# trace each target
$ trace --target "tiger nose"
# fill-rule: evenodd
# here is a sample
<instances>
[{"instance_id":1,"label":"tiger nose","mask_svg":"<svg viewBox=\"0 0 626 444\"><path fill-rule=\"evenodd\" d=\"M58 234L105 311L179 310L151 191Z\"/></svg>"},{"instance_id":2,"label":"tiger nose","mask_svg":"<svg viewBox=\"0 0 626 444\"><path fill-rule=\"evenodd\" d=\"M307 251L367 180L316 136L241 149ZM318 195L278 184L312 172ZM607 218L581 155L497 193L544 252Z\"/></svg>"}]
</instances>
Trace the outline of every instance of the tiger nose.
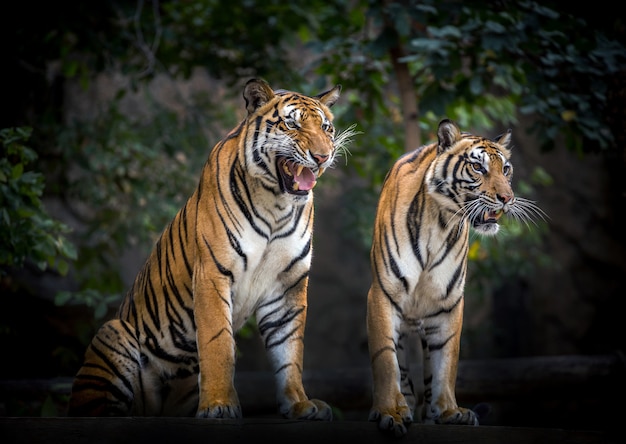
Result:
<instances>
[{"instance_id":1,"label":"tiger nose","mask_svg":"<svg viewBox=\"0 0 626 444\"><path fill-rule=\"evenodd\" d=\"M328 154L313 154L313 157L318 164L318 165L323 163L328 160L329 156Z\"/></svg>"},{"instance_id":2,"label":"tiger nose","mask_svg":"<svg viewBox=\"0 0 626 444\"><path fill-rule=\"evenodd\" d=\"M505 204L511 201L513 197L513 195L511 194L498 194L497 196L498 200L504 204Z\"/></svg>"}]
</instances>

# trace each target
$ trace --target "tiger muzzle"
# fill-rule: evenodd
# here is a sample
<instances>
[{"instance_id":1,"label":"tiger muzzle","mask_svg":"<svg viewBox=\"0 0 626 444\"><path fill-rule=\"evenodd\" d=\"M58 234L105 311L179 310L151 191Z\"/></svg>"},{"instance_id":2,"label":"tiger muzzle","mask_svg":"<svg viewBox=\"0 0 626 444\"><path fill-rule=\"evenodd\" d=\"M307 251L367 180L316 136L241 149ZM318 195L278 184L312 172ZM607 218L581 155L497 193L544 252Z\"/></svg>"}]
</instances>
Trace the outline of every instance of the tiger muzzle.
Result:
<instances>
[{"instance_id":1,"label":"tiger muzzle","mask_svg":"<svg viewBox=\"0 0 626 444\"><path fill-rule=\"evenodd\" d=\"M317 180L315 173L310 169L302 165L282 157L277 159L277 170L279 174L279 181L282 191L292 194L299 195L305 195L316 186Z\"/></svg>"}]
</instances>

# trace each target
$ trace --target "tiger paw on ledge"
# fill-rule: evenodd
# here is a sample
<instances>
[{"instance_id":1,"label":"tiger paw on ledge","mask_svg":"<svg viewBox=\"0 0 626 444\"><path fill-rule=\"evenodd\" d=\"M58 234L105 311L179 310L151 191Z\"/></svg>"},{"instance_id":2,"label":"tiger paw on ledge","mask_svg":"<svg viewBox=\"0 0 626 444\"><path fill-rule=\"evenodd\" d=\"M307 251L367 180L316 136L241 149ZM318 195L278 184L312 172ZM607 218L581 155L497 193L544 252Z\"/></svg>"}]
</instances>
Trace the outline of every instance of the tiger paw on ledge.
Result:
<instances>
[{"instance_id":1,"label":"tiger paw on ledge","mask_svg":"<svg viewBox=\"0 0 626 444\"><path fill-rule=\"evenodd\" d=\"M285 409L281 408L281 412L286 418L291 419L316 420L332 421L333 416L331 407L325 402L317 399L308 399L308 400L297 402Z\"/></svg>"}]
</instances>

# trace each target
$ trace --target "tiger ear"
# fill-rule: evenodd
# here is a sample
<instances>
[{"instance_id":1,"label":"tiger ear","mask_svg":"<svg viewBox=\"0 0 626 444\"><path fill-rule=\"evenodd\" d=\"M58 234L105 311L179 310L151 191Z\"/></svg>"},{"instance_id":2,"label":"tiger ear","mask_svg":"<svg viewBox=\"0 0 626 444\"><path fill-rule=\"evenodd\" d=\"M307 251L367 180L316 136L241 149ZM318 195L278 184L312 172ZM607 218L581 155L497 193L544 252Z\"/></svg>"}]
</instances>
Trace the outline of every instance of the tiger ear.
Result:
<instances>
[{"instance_id":1,"label":"tiger ear","mask_svg":"<svg viewBox=\"0 0 626 444\"><path fill-rule=\"evenodd\" d=\"M247 82L244 88L243 95L246 105L247 110L249 115L256 111L258 108L267 103L275 96L274 92L267 82L261 79L253 78Z\"/></svg>"},{"instance_id":2,"label":"tiger ear","mask_svg":"<svg viewBox=\"0 0 626 444\"><path fill-rule=\"evenodd\" d=\"M461 137L461 132L457 125L452 121L448 119L444 119L439 123L438 132L438 154L447 150L458 141Z\"/></svg>"},{"instance_id":3,"label":"tiger ear","mask_svg":"<svg viewBox=\"0 0 626 444\"><path fill-rule=\"evenodd\" d=\"M339 98L342 87L338 84L332 89L314 96L314 98L318 99L320 102L328 107L332 107L336 103Z\"/></svg>"},{"instance_id":4,"label":"tiger ear","mask_svg":"<svg viewBox=\"0 0 626 444\"><path fill-rule=\"evenodd\" d=\"M494 139L495 142L501 145L506 148L509 148L510 142L511 144L512 134L512 130L508 129L505 133L498 136Z\"/></svg>"}]
</instances>

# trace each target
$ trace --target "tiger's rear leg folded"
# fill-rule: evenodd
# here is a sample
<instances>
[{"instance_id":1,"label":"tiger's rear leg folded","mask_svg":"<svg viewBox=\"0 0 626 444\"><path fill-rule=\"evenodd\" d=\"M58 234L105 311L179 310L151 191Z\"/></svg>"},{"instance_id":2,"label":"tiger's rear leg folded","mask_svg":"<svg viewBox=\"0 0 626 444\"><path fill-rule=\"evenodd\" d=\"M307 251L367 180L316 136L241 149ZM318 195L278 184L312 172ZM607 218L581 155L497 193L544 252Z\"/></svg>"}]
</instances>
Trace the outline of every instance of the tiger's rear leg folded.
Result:
<instances>
[{"instance_id":1,"label":"tiger's rear leg folded","mask_svg":"<svg viewBox=\"0 0 626 444\"><path fill-rule=\"evenodd\" d=\"M114 319L105 323L98 331L94 337L85 354L85 360L74 380L68 410L68 416L127 416L143 406L138 405L134 395L138 392L140 382L138 377L141 366L141 356L139 343L131 326L127 323L118 319Z\"/></svg>"}]
</instances>

